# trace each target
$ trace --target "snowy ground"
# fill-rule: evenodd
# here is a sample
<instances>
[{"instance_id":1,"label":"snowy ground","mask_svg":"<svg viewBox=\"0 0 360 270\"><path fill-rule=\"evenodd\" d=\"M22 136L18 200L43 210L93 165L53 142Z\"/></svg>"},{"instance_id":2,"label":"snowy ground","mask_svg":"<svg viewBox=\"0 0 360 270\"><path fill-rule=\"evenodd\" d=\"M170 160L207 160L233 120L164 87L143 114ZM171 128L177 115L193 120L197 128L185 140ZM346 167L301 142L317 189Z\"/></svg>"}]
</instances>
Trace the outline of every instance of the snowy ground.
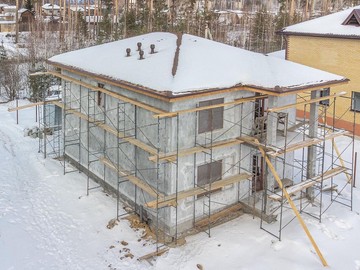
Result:
<instances>
[{"instance_id":1,"label":"snowy ground","mask_svg":"<svg viewBox=\"0 0 360 270\"><path fill-rule=\"evenodd\" d=\"M35 115L32 109L20 111L20 124L16 126L15 113L8 113L6 109L14 104L2 104L0 108L0 269L157 269L161 270L178 269L198 269L196 265L201 264L205 270L214 269L323 269L322 265L309 241L296 220L291 223L283 232L283 240L280 242L259 228L259 219L246 215L212 229L212 238L203 233L186 238L187 244L170 250L151 265L147 262L139 262L137 258L154 250L154 245L140 238L142 232L131 229L128 222L123 220L112 229L107 229L106 225L115 215L116 200L99 190L91 192L90 196L86 196L86 179L83 174L76 173L64 175L59 162L51 159L44 160L38 152L37 141L28 137L23 137L23 128L34 126ZM360 191L354 188L354 208L352 212L348 208L336 203L323 215L323 222L319 223L314 219L304 215L305 221L318 244L331 269L360 269L360 252L358 248L360 241ZM127 252L133 254L135 258L123 257ZM291 210L286 210L285 215L292 216ZM122 240L128 242L127 247L120 244ZM276 229L279 224L273 224L271 229ZM357 150L360 145L357 140Z\"/></svg>"}]
</instances>

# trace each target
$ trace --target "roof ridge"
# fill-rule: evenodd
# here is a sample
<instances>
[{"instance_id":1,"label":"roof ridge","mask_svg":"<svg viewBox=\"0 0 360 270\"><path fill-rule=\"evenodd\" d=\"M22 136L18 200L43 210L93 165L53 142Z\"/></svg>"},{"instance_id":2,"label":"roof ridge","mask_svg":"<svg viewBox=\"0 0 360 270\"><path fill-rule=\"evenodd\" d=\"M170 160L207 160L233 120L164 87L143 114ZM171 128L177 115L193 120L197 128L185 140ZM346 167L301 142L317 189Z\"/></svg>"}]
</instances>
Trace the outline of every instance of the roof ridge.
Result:
<instances>
[{"instance_id":1,"label":"roof ridge","mask_svg":"<svg viewBox=\"0 0 360 270\"><path fill-rule=\"evenodd\" d=\"M177 35L177 39L176 44L177 46L173 61L172 71L172 75L175 76L177 71L178 64L180 51L180 47L182 43L182 39L183 33L178 33Z\"/></svg>"}]
</instances>

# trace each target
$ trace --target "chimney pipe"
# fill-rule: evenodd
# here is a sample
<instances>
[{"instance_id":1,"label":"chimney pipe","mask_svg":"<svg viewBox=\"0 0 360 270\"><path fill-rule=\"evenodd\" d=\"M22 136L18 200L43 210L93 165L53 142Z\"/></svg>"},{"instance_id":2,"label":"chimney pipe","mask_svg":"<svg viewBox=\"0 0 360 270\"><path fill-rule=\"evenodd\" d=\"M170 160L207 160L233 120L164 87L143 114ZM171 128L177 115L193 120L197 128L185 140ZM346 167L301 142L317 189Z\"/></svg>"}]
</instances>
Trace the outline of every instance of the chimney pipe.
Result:
<instances>
[{"instance_id":1,"label":"chimney pipe","mask_svg":"<svg viewBox=\"0 0 360 270\"><path fill-rule=\"evenodd\" d=\"M140 59L141 60L145 59L144 56L144 52L145 51L141 50L139 51Z\"/></svg>"},{"instance_id":2,"label":"chimney pipe","mask_svg":"<svg viewBox=\"0 0 360 270\"><path fill-rule=\"evenodd\" d=\"M142 43L140 42L138 42L137 45L138 48L137 51L141 51L141 49Z\"/></svg>"},{"instance_id":3,"label":"chimney pipe","mask_svg":"<svg viewBox=\"0 0 360 270\"><path fill-rule=\"evenodd\" d=\"M153 44L150 45L151 50L150 54L154 54L155 52L155 45Z\"/></svg>"},{"instance_id":4,"label":"chimney pipe","mask_svg":"<svg viewBox=\"0 0 360 270\"><path fill-rule=\"evenodd\" d=\"M127 54L126 57L129 57L131 52L131 49L129 48L127 48L126 51Z\"/></svg>"}]
</instances>

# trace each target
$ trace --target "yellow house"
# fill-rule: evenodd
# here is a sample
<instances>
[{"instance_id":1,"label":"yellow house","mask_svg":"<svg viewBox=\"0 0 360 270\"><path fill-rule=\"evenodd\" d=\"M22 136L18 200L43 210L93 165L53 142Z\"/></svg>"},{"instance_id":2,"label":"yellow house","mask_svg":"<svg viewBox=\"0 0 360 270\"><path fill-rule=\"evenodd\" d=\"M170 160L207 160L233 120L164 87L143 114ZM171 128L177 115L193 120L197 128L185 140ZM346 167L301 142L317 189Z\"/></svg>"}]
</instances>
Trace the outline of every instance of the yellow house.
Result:
<instances>
[{"instance_id":1,"label":"yellow house","mask_svg":"<svg viewBox=\"0 0 360 270\"><path fill-rule=\"evenodd\" d=\"M333 115L342 119L337 121L336 126L350 130L354 130L354 118L356 123L355 130L357 135L360 135L360 5L346 10L290 26L282 29L279 33L285 37L286 43L286 49L285 58L288 60L340 75L350 79L349 84L331 88L331 92L347 91L346 98L338 99L335 112L328 112L327 121L331 121ZM319 95L328 95L329 91L325 89ZM303 116L304 112L299 109L297 113L299 116Z\"/></svg>"}]
</instances>

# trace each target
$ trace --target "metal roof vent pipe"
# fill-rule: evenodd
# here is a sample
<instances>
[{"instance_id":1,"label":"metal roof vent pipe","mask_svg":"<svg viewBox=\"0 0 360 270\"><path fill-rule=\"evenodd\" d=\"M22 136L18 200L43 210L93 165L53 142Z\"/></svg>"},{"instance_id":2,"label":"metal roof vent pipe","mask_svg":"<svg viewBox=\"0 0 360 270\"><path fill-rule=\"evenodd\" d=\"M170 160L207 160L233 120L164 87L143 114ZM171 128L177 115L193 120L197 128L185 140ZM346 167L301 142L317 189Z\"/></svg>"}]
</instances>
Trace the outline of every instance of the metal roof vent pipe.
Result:
<instances>
[{"instance_id":1,"label":"metal roof vent pipe","mask_svg":"<svg viewBox=\"0 0 360 270\"><path fill-rule=\"evenodd\" d=\"M130 52L131 54L131 49L129 48L126 49L126 55L127 53L126 57L130 57L131 56Z\"/></svg>"},{"instance_id":2,"label":"metal roof vent pipe","mask_svg":"<svg viewBox=\"0 0 360 270\"><path fill-rule=\"evenodd\" d=\"M150 46L151 51L150 54L154 54L155 52L155 46L156 45L152 44Z\"/></svg>"},{"instance_id":3,"label":"metal roof vent pipe","mask_svg":"<svg viewBox=\"0 0 360 270\"><path fill-rule=\"evenodd\" d=\"M137 51L141 51L141 49L142 43L140 42L138 42L137 45L138 48Z\"/></svg>"},{"instance_id":4,"label":"metal roof vent pipe","mask_svg":"<svg viewBox=\"0 0 360 270\"><path fill-rule=\"evenodd\" d=\"M138 60L142 60L145 59L144 56L144 51L142 50L139 51L140 59Z\"/></svg>"}]
</instances>

